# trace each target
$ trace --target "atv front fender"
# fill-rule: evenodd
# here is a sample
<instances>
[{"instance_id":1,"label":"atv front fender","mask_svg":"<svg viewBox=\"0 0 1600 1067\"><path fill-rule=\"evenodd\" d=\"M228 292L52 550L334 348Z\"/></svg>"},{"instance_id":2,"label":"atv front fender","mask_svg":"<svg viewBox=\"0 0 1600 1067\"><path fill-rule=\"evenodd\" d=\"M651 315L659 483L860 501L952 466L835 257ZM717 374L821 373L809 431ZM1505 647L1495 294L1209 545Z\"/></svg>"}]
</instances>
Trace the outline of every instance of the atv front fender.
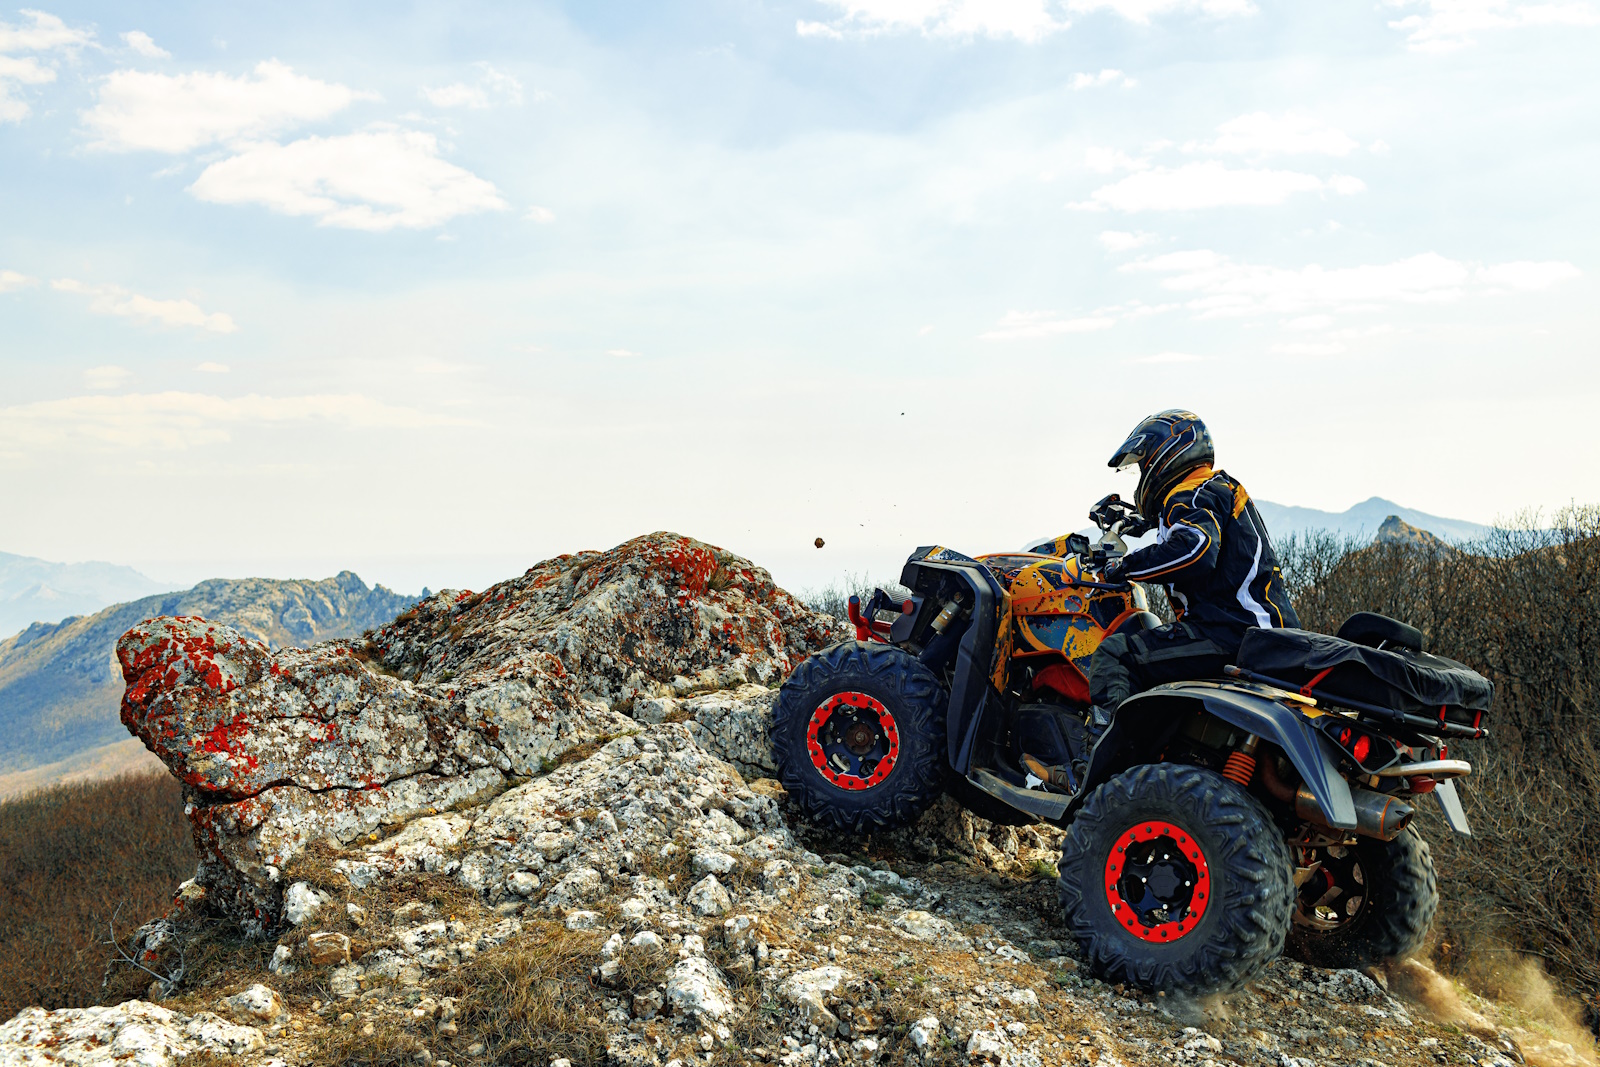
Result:
<instances>
[{"instance_id":1,"label":"atv front fender","mask_svg":"<svg viewBox=\"0 0 1600 1067\"><path fill-rule=\"evenodd\" d=\"M1199 710L1281 747L1310 790L1331 827L1353 829L1358 822L1349 786L1338 770L1340 750L1306 719L1274 699L1218 684L1205 682L1180 682L1160 686L1130 698L1118 707L1114 720L1093 749L1084 783L1068 813L1096 786L1130 764L1152 762L1176 733L1187 715Z\"/></svg>"}]
</instances>

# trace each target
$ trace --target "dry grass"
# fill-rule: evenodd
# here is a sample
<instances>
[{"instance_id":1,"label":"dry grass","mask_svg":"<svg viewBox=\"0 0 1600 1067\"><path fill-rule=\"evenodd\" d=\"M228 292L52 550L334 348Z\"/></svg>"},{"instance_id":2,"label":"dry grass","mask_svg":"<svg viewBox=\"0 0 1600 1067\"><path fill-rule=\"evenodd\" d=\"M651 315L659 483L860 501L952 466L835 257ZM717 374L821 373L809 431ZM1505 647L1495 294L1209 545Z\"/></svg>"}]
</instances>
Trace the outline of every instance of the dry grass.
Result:
<instances>
[{"instance_id":1,"label":"dry grass","mask_svg":"<svg viewBox=\"0 0 1600 1067\"><path fill-rule=\"evenodd\" d=\"M1523 953L1535 956L1589 1004L1591 1026L1600 1020L1600 881L1593 876L1600 862L1600 736L1600 507L1564 510L1550 527L1500 530L1460 551L1389 544L1364 546L1327 537L1292 540L1284 547L1285 576L1304 626L1330 633L1355 610L1374 610L1413 623L1424 632L1429 650L1466 662L1496 683L1495 707L1485 720L1491 739L1451 745L1452 753L1472 760L1476 772L1459 787L1475 833L1469 839L1450 834L1428 806L1419 826L1432 843L1444 900L1436 926L1440 964L1458 973L1483 970L1483 958Z\"/></svg>"},{"instance_id":2,"label":"dry grass","mask_svg":"<svg viewBox=\"0 0 1600 1067\"><path fill-rule=\"evenodd\" d=\"M403 1027L398 1019L374 1019L372 1034L365 1033L363 1024L359 1021L335 1026L319 1031L313 1045L313 1063L323 1067L416 1067L418 1053L425 1050L426 1044Z\"/></svg>"},{"instance_id":3,"label":"dry grass","mask_svg":"<svg viewBox=\"0 0 1600 1067\"><path fill-rule=\"evenodd\" d=\"M545 758L541 763L541 772L548 773L562 766L582 761L593 755L606 744L621 737L634 735L637 730L624 730L602 735L589 741L584 742L567 749L555 758Z\"/></svg>"},{"instance_id":4,"label":"dry grass","mask_svg":"<svg viewBox=\"0 0 1600 1067\"><path fill-rule=\"evenodd\" d=\"M604 1062L608 1029L603 1022L605 991L591 979L591 970L599 964L604 934L588 931L570 931L556 922L528 922L519 938L484 954L436 984L435 992L460 998L459 1035L455 1042L462 1050L479 1041L487 1048L475 1061L487 1064L544 1067L555 1058L569 1058L576 1067L597 1067ZM658 971L644 960L633 959L619 980L653 983L665 967L664 953Z\"/></svg>"},{"instance_id":5,"label":"dry grass","mask_svg":"<svg viewBox=\"0 0 1600 1067\"><path fill-rule=\"evenodd\" d=\"M133 776L58 787L0 803L0 1018L8 1018L26 1006L79 1007L100 1002L108 959L108 925L117 914L117 934L124 938L141 923L166 911L175 886L194 872L195 856L177 782L165 774ZM109 991L109 1000L143 993L149 977L121 973Z\"/></svg>"}]
</instances>

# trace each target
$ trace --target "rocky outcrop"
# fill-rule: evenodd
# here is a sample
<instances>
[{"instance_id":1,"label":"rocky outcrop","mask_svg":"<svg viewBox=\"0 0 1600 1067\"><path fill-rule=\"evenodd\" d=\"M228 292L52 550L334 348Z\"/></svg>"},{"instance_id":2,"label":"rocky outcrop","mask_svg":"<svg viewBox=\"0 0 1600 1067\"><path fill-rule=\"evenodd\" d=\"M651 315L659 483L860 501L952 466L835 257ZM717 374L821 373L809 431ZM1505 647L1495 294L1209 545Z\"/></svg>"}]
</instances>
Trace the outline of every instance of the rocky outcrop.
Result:
<instances>
[{"instance_id":1,"label":"rocky outcrop","mask_svg":"<svg viewBox=\"0 0 1600 1067\"><path fill-rule=\"evenodd\" d=\"M687 722L648 724L483 805L418 817L390 836L319 850L317 864L296 869L294 926L281 932L266 970L218 979L195 963L164 1006L125 1004L94 1032L105 1042L148 1040L129 1026L158 1010L163 1042L233 1019L270 1043L238 1050L240 1064L342 1063L339 1050L383 1048L391 1061L443 1064L591 1062L644 1067L697 1063L762 1063L787 1067L930 1067L934 1064L1040 1067L1047 1064L1431 1067L1443 1062L1514 1067L1516 1039L1493 1023L1441 1025L1385 988L1383 975L1321 971L1282 959L1248 990L1211 1002L1148 995L1095 981L1058 915L1053 882L1037 875L1004 875L979 857L946 849L941 837L919 859L876 842L819 839L790 824L771 789L753 789L725 762L700 749ZM171 967L187 933L181 913L143 936L148 967ZM11 1028L37 1044L77 1033L78 1015L32 1011ZM0 1064L49 1062L22 1057L12 1032L0 1032ZM70 1063L119 1063L109 1043ZM182 893L187 908L199 907L204 891L191 884Z\"/></svg>"},{"instance_id":2,"label":"rocky outcrop","mask_svg":"<svg viewBox=\"0 0 1600 1067\"><path fill-rule=\"evenodd\" d=\"M1397 544L1412 548L1435 552L1455 552L1453 547L1430 531L1416 527L1405 522L1396 515L1390 515L1383 521L1374 539L1374 544Z\"/></svg>"},{"instance_id":3,"label":"rocky outcrop","mask_svg":"<svg viewBox=\"0 0 1600 1067\"><path fill-rule=\"evenodd\" d=\"M267 1043L258 1027L233 1024L212 1013L181 1014L153 1004L135 1001L114 1006L56 1010L28 1009L0 1027L0 1067L43 1067L48 1064L134 1064L140 1067L163 1067L200 1052L224 1059L261 1051Z\"/></svg>"},{"instance_id":4,"label":"rocky outcrop","mask_svg":"<svg viewBox=\"0 0 1600 1067\"><path fill-rule=\"evenodd\" d=\"M122 720L185 784L201 865L197 878L212 904L261 933L282 925L284 871L313 841L339 847L416 818L489 798L517 780L545 773L575 747L636 730L635 710L647 720L688 716L713 752L720 745L747 770L759 771L768 758L763 720L774 686L810 651L842 635L836 621L805 609L751 562L688 538L661 532L609 550L558 557L481 593L446 591L420 603L360 645L340 643L274 652L232 628L190 616L153 618L128 630L116 649L126 685Z\"/></svg>"}]
</instances>

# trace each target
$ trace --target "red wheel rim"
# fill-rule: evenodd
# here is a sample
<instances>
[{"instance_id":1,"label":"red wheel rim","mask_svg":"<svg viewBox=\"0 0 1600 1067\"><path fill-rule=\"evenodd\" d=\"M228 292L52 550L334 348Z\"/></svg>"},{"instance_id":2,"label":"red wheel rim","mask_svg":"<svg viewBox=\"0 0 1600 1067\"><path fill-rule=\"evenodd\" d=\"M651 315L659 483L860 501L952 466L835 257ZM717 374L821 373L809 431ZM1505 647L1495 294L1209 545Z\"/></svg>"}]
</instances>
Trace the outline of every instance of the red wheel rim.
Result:
<instances>
[{"instance_id":1,"label":"red wheel rim","mask_svg":"<svg viewBox=\"0 0 1600 1067\"><path fill-rule=\"evenodd\" d=\"M839 788L854 791L872 788L884 780L894 768L899 754L899 734L895 719L879 700L862 692L846 691L834 695L814 709L807 727L807 749L814 767L828 781ZM871 731L870 744L864 744L868 739L863 729Z\"/></svg>"},{"instance_id":2,"label":"red wheel rim","mask_svg":"<svg viewBox=\"0 0 1600 1067\"><path fill-rule=\"evenodd\" d=\"M1150 820L1136 824L1120 836L1107 857L1104 874L1104 886L1112 914L1125 929L1142 940L1155 943L1172 943L1193 931L1202 919L1211 898L1209 867L1203 850L1188 831L1166 821Z\"/></svg>"}]
</instances>

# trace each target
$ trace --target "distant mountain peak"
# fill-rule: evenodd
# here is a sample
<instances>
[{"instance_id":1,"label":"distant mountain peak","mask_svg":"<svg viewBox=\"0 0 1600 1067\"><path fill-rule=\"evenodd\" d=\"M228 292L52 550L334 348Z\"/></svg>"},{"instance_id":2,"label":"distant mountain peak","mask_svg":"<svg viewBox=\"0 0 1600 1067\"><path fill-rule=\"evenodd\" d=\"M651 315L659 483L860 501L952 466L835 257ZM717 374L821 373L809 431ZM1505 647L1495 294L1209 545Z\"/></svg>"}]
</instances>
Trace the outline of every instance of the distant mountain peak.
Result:
<instances>
[{"instance_id":1,"label":"distant mountain peak","mask_svg":"<svg viewBox=\"0 0 1600 1067\"><path fill-rule=\"evenodd\" d=\"M1380 544L1401 544L1418 548L1448 551L1454 551L1447 543L1429 531L1416 527L1391 514L1383 521L1373 542Z\"/></svg>"},{"instance_id":2,"label":"distant mountain peak","mask_svg":"<svg viewBox=\"0 0 1600 1067\"><path fill-rule=\"evenodd\" d=\"M1476 540L1486 535L1491 527L1474 522L1432 515L1409 508L1375 494L1340 513L1311 508L1279 504L1263 500L1254 501L1273 538L1280 541L1292 536L1326 533L1340 537L1370 540L1378 536L1384 524L1392 519L1447 543L1457 543Z\"/></svg>"}]
</instances>

